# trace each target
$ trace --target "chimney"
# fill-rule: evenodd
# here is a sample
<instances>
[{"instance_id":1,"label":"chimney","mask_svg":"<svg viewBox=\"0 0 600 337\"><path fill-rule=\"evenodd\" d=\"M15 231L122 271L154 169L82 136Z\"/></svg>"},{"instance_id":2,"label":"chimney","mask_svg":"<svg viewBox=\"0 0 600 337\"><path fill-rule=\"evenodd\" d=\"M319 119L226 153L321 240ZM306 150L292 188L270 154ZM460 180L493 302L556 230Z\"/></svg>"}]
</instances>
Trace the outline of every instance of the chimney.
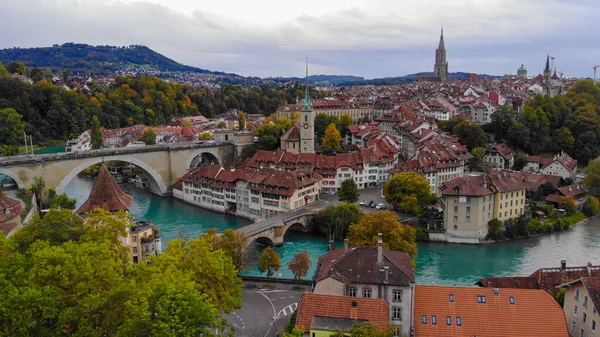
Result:
<instances>
[{"instance_id":1,"label":"chimney","mask_svg":"<svg viewBox=\"0 0 600 337\"><path fill-rule=\"evenodd\" d=\"M588 276L590 276L591 278L592 274L592 263L590 262L587 263L587 268Z\"/></svg>"},{"instance_id":2,"label":"chimney","mask_svg":"<svg viewBox=\"0 0 600 337\"><path fill-rule=\"evenodd\" d=\"M385 265L387 266L384 267L385 275L384 283L387 284L389 283L389 266Z\"/></svg>"},{"instance_id":3,"label":"chimney","mask_svg":"<svg viewBox=\"0 0 600 337\"><path fill-rule=\"evenodd\" d=\"M344 256L348 254L349 245L348 240L349 239L344 239Z\"/></svg>"},{"instance_id":4,"label":"chimney","mask_svg":"<svg viewBox=\"0 0 600 337\"><path fill-rule=\"evenodd\" d=\"M561 270L565 270L566 268L566 260L564 259L562 260L561 261Z\"/></svg>"},{"instance_id":5,"label":"chimney","mask_svg":"<svg viewBox=\"0 0 600 337\"><path fill-rule=\"evenodd\" d=\"M335 243L333 239L334 238L330 238L328 247L328 251L331 251L335 249Z\"/></svg>"},{"instance_id":6,"label":"chimney","mask_svg":"<svg viewBox=\"0 0 600 337\"><path fill-rule=\"evenodd\" d=\"M383 262L383 248L382 233L378 233L378 238L377 257L377 264L382 264Z\"/></svg>"}]
</instances>

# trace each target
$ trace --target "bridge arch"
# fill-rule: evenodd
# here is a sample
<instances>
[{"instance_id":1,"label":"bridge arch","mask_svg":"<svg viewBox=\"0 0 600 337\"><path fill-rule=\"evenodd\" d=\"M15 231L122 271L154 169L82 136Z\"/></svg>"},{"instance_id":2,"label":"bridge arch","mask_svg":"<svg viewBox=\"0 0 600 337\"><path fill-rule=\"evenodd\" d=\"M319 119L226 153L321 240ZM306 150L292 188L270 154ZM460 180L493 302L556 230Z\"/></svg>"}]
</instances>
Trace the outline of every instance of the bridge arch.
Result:
<instances>
[{"instance_id":1,"label":"bridge arch","mask_svg":"<svg viewBox=\"0 0 600 337\"><path fill-rule=\"evenodd\" d=\"M248 245L252 244L254 242L263 245L273 246L274 244L273 240L267 236L258 236L256 237L250 238L248 241Z\"/></svg>"},{"instance_id":2,"label":"bridge arch","mask_svg":"<svg viewBox=\"0 0 600 337\"><path fill-rule=\"evenodd\" d=\"M23 189L25 186L25 184L23 182L15 173L8 169L4 169L0 167L0 174L3 174L13 179L17 185L19 189Z\"/></svg>"},{"instance_id":3,"label":"bridge arch","mask_svg":"<svg viewBox=\"0 0 600 337\"><path fill-rule=\"evenodd\" d=\"M161 195L168 194L168 188L161 176L156 170L144 162L131 156L108 156L106 157L96 157L90 158L70 171L61 181L56 189L56 193L59 194L65 193L66 188L73 178L74 178L85 169L91 166L102 162L113 161L117 161L126 162L137 166L143 170L148 175L152 191Z\"/></svg>"},{"instance_id":4,"label":"bridge arch","mask_svg":"<svg viewBox=\"0 0 600 337\"><path fill-rule=\"evenodd\" d=\"M210 162L214 162L214 164L222 166L223 162L216 150L212 149L205 148L201 148L193 153L188 159L185 166L186 170L188 170L196 166L198 158L201 160L205 158Z\"/></svg>"}]
</instances>

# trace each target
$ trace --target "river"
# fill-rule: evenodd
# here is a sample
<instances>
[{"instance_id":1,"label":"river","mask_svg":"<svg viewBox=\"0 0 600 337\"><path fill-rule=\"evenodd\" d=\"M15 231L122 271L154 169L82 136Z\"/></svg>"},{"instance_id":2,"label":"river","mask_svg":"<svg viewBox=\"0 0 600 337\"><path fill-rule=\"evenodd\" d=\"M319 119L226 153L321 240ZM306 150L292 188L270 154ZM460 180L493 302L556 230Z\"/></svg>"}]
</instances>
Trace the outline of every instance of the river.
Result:
<instances>
[{"instance_id":1,"label":"river","mask_svg":"<svg viewBox=\"0 0 600 337\"><path fill-rule=\"evenodd\" d=\"M600 264L600 219L596 219L588 223L577 226L567 231L516 241L485 245L466 245L435 243L420 243L415 271L417 283L426 284L459 285L472 285L481 278L491 276L515 276L528 275L539 268L546 267L559 267L561 259L566 259L569 266L584 265L589 261L595 265ZM151 219L155 224L160 225L164 248L168 241L183 235L194 237L202 234L207 228L216 228L221 231L227 228L238 228L250 223L247 220L213 212L189 205L170 197L160 197L124 183L123 188L135 198L130 212L137 219ZM313 268L307 278L311 278L318 257L326 252L328 242L320 235L289 231L285 238L285 246L275 248L281 257L282 265L280 272L285 278L293 276L287 268L287 263L298 251L307 250L313 262ZM93 179L78 176L67 186L67 194L78 201L78 207L86 200L93 184ZM254 244L250 251L252 264L246 274L259 275L256 266L257 257L262 247Z\"/></svg>"}]
</instances>

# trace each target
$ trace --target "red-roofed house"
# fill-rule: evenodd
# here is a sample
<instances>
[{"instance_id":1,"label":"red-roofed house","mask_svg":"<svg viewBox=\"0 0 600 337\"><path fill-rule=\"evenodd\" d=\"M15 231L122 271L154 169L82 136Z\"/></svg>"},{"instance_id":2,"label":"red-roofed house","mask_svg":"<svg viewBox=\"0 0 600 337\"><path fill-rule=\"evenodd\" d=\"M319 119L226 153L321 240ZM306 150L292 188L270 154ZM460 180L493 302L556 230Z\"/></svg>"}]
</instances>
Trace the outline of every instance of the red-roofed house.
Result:
<instances>
[{"instance_id":1,"label":"red-roofed house","mask_svg":"<svg viewBox=\"0 0 600 337\"><path fill-rule=\"evenodd\" d=\"M509 170L513 168L514 164L515 153L511 148L504 144L497 144L492 147L487 147L484 157L484 161L489 167L499 169L504 169Z\"/></svg>"},{"instance_id":2,"label":"red-roofed house","mask_svg":"<svg viewBox=\"0 0 600 337\"><path fill-rule=\"evenodd\" d=\"M97 208L99 208L113 212L117 212L123 210L128 210L133 201L133 197L125 193L117 183L113 176L109 172L105 165L103 163L98 174L97 179L87 200L77 211L77 213L82 214L89 212Z\"/></svg>"},{"instance_id":3,"label":"red-roofed house","mask_svg":"<svg viewBox=\"0 0 600 337\"><path fill-rule=\"evenodd\" d=\"M566 290L564 300L564 312L567 324L571 336L597 336L600 332L600 277L585 276L559 286L558 287Z\"/></svg>"},{"instance_id":4,"label":"red-roofed house","mask_svg":"<svg viewBox=\"0 0 600 337\"><path fill-rule=\"evenodd\" d=\"M21 220L20 215L24 210L21 203L17 200L16 200L0 195L0 229L6 237L21 224Z\"/></svg>"},{"instance_id":5,"label":"red-roofed house","mask_svg":"<svg viewBox=\"0 0 600 337\"><path fill-rule=\"evenodd\" d=\"M576 160L569 156L566 152L561 152L563 153L558 154L553 157L551 162L546 163L541 169L541 172L544 174L561 176L564 180L568 178L574 179L577 173L577 160Z\"/></svg>"}]
</instances>

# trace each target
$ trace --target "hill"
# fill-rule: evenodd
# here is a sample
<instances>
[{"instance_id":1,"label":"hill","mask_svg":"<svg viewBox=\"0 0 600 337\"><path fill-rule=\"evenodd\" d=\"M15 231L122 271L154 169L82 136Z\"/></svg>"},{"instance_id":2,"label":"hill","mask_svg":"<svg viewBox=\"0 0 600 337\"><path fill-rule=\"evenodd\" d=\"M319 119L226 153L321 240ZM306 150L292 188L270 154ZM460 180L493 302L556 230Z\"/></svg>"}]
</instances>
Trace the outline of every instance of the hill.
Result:
<instances>
[{"instance_id":1,"label":"hill","mask_svg":"<svg viewBox=\"0 0 600 337\"><path fill-rule=\"evenodd\" d=\"M308 76L308 82L316 84L332 84L334 85L345 84L349 82L354 82L363 81L364 77L355 76L347 75L327 75L321 74L319 75L312 75ZM278 83L295 82L304 82L305 78L291 77L277 77L275 78L271 78L271 80Z\"/></svg>"},{"instance_id":2,"label":"hill","mask_svg":"<svg viewBox=\"0 0 600 337\"><path fill-rule=\"evenodd\" d=\"M424 76L433 76L433 72L421 72L398 77L391 77L374 79L351 82L345 83L347 85L396 85L410 83L416 81L419 77ZM467 77L471 73L461 72L454 72L449 74L449 80L456 80ZM496 76L484 74L479 74L476 76L482 77L495 78L501 76Z\"/></svg>"},{"instance_id":3,"label":"hill","mask_svg":"<svg viewBox=\"0 0 600 337\"><path fill-rule=\"evenodd\" d=\"M112 74L120 69L130 67L152 67L157 68L161 71L205 73L224 75L224 72L214 72L181 64L156 52L145 46L133 45L124 47L108 46L93 46L85 44L67 43L51 47L31 48L13 48L0 50L0 61L6 65L14 61L22 61L27 67L49 68L56 72L64 70L74 73L101 75Z\"/></svg>"}]
</instances>

